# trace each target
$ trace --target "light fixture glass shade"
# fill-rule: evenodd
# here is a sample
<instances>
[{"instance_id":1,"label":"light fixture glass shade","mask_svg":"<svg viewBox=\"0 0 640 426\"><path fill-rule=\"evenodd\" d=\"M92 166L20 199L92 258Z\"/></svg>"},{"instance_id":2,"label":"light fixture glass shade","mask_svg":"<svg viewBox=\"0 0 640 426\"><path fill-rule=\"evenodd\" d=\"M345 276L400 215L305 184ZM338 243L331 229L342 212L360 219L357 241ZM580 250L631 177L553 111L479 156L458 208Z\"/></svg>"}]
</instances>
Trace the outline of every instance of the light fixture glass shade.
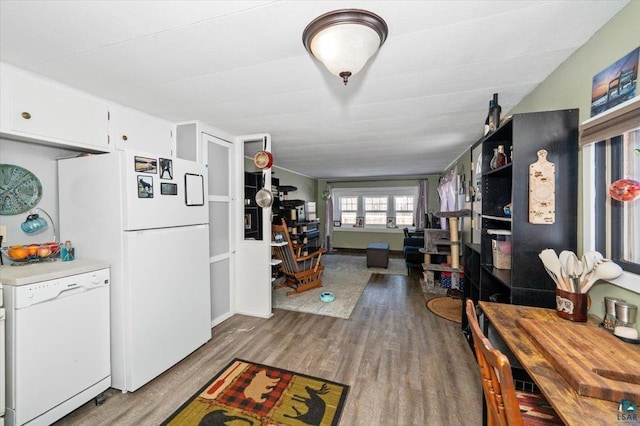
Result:
<instances>
[{"instance_id":1,"label":"light fixture glass shade","mask_svg":"<svg viewBox=\"0 0 640 426\"><path fill-rule=\"evenodd\" d=\"M329 27L319 32L311 41L311 50L313 54L333 74L339 77L342 72L350 72L353 76L360 71L366 63L376 52L380 45L380 38L374 30L368 27L356 24L345 24Z\"/></svg>"},{"instance_id":2,"label":"light fixture glass shade","mask_svg":"<svg viewBox=\"0 0 640 426\"><path fill-rule=\"evenodd\" d=\"M382 18L368 11L356 9L343 9L324 14L312 21L305 29L303 33L303 43L308 51L320 61L333 74L342 78L346 86L349 77L359 72L385 41L388 33L388 27Z\"/></svg>"}]
</instances>

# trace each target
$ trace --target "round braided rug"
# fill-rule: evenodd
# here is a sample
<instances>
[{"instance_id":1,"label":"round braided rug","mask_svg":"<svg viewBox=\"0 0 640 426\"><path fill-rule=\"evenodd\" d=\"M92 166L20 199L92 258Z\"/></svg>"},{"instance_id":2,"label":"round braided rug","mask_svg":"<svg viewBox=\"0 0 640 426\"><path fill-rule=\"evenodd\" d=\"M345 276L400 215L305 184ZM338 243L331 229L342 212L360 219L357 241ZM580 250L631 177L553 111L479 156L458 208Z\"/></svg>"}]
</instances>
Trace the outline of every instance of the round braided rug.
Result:
<instances>
[{"instance_id":1,"label":"round braided rug","mask_svg":"<svg viewBox=\"0 0 640 426\"><path fill-rule=\"evenodd\" d=\"M453 298L445 296L443 297L436 297L431 299L426 302L426 306L431 312L440 317L457 323L461 323L462 311L462 299Z\"/></svg>"}]
</instances>

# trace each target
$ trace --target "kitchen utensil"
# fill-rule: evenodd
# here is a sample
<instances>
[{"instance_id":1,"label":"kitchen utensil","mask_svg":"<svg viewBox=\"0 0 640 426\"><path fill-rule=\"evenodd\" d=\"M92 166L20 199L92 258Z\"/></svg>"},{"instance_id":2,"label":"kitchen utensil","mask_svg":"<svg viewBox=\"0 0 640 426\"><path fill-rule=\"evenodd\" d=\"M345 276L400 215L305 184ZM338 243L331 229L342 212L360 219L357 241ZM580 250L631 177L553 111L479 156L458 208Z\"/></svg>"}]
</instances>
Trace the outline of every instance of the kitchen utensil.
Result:
<instances>
[{"instance_id":1,"label":"kitchen utensil","mask_svg":"<svg viewBox=\"0 0 640 426\"><path fill-rule=\"evenodd\" d=\"M257 152L254 156L253 160L256 167L260 169L269 169L273 164L273 158L272 154L268 151L266 151L267 140L264 136L263 149Z\"/></svg>"},{"instance_id":2,"label":"kitchen utensil","mask_svg":"<svg viewBox=\"0 0 640 426\"><path fill-rule=\"evenodd\" d=\"M542 261L548 271L552 272L555 277L557 277L556 282L562 289L566 291L570 291L565 282L563 282L561 278L563 273L561 264L559 259L557 255L553 249L546 249L539 253L539 257Z\"/></svg>"},{"instance_id":3,"label":"kitchen utensil","mask_svg":"<svg viewBox=\"0 0 640 426\"><path fill-rule=\"evenodd\" d=\"M261 150L254 155L253 161L256 167L260 169L268 169L272 166L273 162L273 157L271 153L267 151Z\"/></svg>"},{"instance_id":4,"label":"kitchen utensil","mask_svg":"<svg viewBox=\"0 0 640 426\"><path fill-rule=\"evenodd\" d=\"M545 269L548 274L556 284L557 287L563 288L565 286L561 286L559 281L561 278L556 276L556 274L554 273L545 266L543 265Z\"/></svg>"},{"instance_id":5,"label":"kitchen utensil","mask_svg":"<svg viewBox=\"0 0 640 426\"><path fill-rule=\"evenodd\" d=\"M586 275L585 280L581 284L581 292L585 293L588 292L592 285L599 280L604 279L612 279L618 277L622 272L622 268L614 262L608 259L601 259L596 261L592 271Z\"/></svg>"},{"instance_id":6,"label":"kitchen utensil","mask_svg":"<svg viewBox=\"0 0 640 426\"><path fill-rule=\"evenodd\" d=\"M595 251L588 251L583 254L583 260L582 260L584 267L583 275L585 275L590 272L593 268L595 264L596 260L603 259L603 257L599 252Z\"/></svg>"},{"instance_id":7,"label":"kitchen utensil","mask_svg":"<svg viewBox=\"0 0 640 426\"><path fill-rule=\"evenodd\" d=\"M572 287L572 291L578 293L580 292L580 284L579 277L582 271L582 264L575 254L574 252L568 251L565 260L566 263L565 266L566 273L570 281ZM563 251L561 254L566 252Z\"/></svg>"},{"instance_id":8,"label":"kitchen utensil","mask_svg":"<svg viewBox=\"0 0 640 426\"><path fill-rule=\"evenodd\" d=\"M262 187L256 194L255 199L259 207L264 208L269 208L272 206L274 199L273 194L270 190L265 188L265 182L266 180L265 173L263 170Z\"/></svg>"},{"instance_id":9,"label":"kitchen utensil","mask_svg":"<svg viewBox=\"0 0 640 426\"><path fill-rule=\"evenodd\" d=\"M583 266L583 270L580 276L580 284L582 289L586 283L587 279L587 275L589 275L593 270L596 261L604 258L599 252L595 251L588 251L583 254L582 259Z\"/></svg>"},{"instance_id":10,"label":"kitchen utensil","mask_svg":"<svg viewBox=\"0 0 640 426\"><path fill-rule=\"evenodd\" d=\"M574 288L572 277L573 271L573 263L571 259L572 252L564 250L558 256L562 269L563 276L563 280L568 284L571 292L576 292Z\"/></svg>"}]
</instances>

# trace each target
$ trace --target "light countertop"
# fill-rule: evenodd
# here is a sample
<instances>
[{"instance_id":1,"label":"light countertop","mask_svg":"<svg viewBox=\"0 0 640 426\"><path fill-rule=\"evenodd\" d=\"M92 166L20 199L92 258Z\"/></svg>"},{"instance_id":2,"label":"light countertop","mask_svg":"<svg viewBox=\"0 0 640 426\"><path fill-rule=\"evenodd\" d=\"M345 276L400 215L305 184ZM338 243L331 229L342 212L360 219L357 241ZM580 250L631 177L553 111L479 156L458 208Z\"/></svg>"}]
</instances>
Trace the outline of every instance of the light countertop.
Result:
<instances>
[{"instance_id":1,"label":"light countertop","mask_svg":"<svg viewBox=\"0 0 640 426\"><path fill-rule=\"evenodd\" d=\"M6 265L0 266L0 283L3 285L11 285L16 286L51 280L73 275L109 268L110 266L108 262L89 259L76 259L72 261L62 262L59 258L52 262L32 263L27 265L17 266Z\"/></svg>"}]
</instances>

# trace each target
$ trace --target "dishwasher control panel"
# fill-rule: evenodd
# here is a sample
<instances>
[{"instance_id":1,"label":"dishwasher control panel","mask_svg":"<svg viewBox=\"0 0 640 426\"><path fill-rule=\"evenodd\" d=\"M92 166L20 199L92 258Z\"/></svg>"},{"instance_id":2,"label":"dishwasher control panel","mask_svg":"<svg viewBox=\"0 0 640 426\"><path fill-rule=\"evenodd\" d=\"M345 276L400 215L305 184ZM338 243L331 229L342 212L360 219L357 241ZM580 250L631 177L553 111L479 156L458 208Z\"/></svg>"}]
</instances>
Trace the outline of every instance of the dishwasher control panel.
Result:
<instances>
[{"instance_id":1,"label":"dishwasher control panel","mask_svg":"<svg viewBox=\"0 0 640 426\"><path fill-rule=\"evenodd\" d=\"M95 288L109 285L109 269L104 269L56 279L21 286L13 288L13 309L19 309L60 297Z\"/></svg>"}]
</instances>

